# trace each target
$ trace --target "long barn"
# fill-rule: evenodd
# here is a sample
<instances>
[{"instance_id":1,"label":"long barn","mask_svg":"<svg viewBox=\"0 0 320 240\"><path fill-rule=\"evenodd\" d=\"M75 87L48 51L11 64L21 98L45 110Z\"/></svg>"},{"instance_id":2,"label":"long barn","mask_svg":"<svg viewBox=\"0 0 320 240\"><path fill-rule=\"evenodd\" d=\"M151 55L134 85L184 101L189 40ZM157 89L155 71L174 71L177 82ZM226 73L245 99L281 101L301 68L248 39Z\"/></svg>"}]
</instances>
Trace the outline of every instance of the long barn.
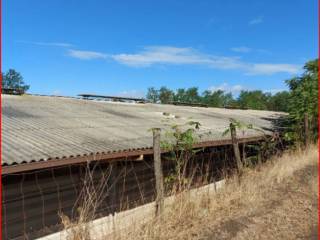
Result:
<instances>
[{"instance_id":1,"label":"long barn","mask_svg":"<svg viewBox=\"0 0 320 240\"><path fill-rule=\"evenodd\" d=\"M222 160L232 155L230 136L221 136L229 126L230 118L253 125L262 131L250 130L238 134L239 142L252 142L259 141L263 134L271 134L274 129L275 122L284 114L267 111L238 110L143 103L110 102L66 97L25 95L19 96L2 94L2 199L3 239L33 239L61 229L59 212L72 217L75 211L87 166L95 166L94 180L98 181L106 170L112 168L113 173L107 179L109 186L103 190L107 192L97 212L98 217L136 206L154 200L154 177L152 155L152 128L161 128L163 135L174 124L182 125L190 121L199 122L201 125L195 147L204 149L196 160L210 167L213 177L218 167L222 167ZM169 174L173 162L164 161L164 175Z\"/></svg>"}]
</instances>

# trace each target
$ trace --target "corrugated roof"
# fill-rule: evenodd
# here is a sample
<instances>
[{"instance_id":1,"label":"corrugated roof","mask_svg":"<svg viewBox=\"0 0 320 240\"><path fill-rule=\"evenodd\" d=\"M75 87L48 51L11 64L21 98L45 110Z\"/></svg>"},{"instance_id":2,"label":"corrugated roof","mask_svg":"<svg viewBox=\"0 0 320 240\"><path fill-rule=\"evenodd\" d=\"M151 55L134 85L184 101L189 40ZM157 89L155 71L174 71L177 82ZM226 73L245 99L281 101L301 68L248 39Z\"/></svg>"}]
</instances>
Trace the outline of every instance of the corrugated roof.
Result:
<instances>
[{"instance_id":1,"label":"corrugated roof","mask_svg":"<svg viewBox=\"0 0 320 240\"><path fill-rule=\"evenodd\" d=\"M152 104L114 103L110 102L86 100L72 98L28 95L19 96L7 95L2 95L2 165L8 165L60 158L72 156L78 156L100 152L114 152L137 149L147 149L152 147L152 134L149 129L156 127L166 128L168 124L183 124L190 120L201 122L201 133L211 133L203 135L200 141L208 141L222 139L221 133L229 126L229 118L234 118L261 128L268 128L273 127L270 119L280 117L280 113L264 111L222 109ZM252 136L259 134L255 131L247 133Z\"/></svg>"}]
</instances>

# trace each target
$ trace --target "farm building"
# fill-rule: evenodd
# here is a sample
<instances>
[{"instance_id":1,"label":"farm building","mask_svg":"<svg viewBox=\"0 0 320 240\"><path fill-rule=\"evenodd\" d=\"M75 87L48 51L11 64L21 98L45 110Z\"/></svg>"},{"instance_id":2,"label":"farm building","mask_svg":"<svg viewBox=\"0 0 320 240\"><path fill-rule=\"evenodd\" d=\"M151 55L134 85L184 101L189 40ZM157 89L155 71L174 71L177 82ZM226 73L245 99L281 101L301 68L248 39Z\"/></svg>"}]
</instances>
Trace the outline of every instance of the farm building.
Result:
<instances>
[{"instance_id":1,"label":"farm building","mask_svg":"<svg viewBox=\"0 0 320 240\"><path fill-rule=\"evenodd\" d=\"M198 133L198 140L194 147L203 149L195 159L196 164L207 167L213 177L217 176L217 169L225 163L221 160L232 156L231 137L221 135L229 126L229 119L233 118L251 124L268 134L272 133L276 121L283 114L266 111L238 110L139 103L109 102L74 98L47 96L25 95L19 96L2 94L2 199L3 239L33 239L61 229L59 213L72 217L77 211L83 182L88 168L94 170L93 180L98 182L104 179L108 184L100 190L105 191L95 217L104 216L111 213L152 201L155 199L154 184L152 137L151 128L161 128L162 136L174 124L184 124L191 120L202 124ZM239 142L255 142L262 139L262 131L249 130L244 133L238 133ZM163 161L163 172L166 177L172 168L172 161Z\"/></svg>"}]
</instances>

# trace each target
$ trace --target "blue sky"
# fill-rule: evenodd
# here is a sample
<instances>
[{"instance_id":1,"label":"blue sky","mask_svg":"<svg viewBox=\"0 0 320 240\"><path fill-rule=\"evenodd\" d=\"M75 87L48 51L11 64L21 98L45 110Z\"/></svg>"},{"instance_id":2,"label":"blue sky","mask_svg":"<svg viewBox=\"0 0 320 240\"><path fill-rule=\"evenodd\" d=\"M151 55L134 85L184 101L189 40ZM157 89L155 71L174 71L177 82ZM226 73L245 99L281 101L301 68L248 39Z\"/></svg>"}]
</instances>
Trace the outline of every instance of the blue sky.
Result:
<instances>
[{"instance_id":1,"label":"blue sky","mask_svg":"<svg viewBox=\"0 0 320 240\"><path fill-rule=\"evenodd\" d=\"M304 62L317 57L317 0L311 0L231 0L202 0L192 1L166 0L150 1L64 0L47 1L39 0L3 0L3 72L12 67L20 72L31 87L30 92L34 93L67 95L72 96L85 92L129 96L143 96L150 85L156 87L167 86L172 89L197 86L201 92L207 89L223 89L237 94L241 89L258 89L275 92L286 88L284 80L300 73Z\"/></svg>"}]
</instances>

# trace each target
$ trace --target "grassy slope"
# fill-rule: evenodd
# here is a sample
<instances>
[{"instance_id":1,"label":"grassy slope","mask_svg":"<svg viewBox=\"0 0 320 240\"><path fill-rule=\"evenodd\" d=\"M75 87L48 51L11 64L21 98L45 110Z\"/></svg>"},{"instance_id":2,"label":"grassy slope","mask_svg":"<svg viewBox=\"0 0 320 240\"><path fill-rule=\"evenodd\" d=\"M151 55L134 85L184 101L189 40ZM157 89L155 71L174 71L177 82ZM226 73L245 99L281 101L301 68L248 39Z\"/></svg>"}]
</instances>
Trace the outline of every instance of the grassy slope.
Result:
<instances>
[{"instance_id":1,"label":"grassy slope","mask_svg":"<svg viewBox=\"0 0 320 240\"><path fill-rule=\"evenodd\" d=\"M316 146L306 151L298 151L286 154L264 165L259 169L247 170L241 179L241 185L236 178L228 179L226 187L218 194L213 197L205 197L196 201L184 197L177 201L172 208L168 209L162 220L150 223L138 229L134 229L116 238L123 239L244 239L317 239L318 181L317 177L318 171L318 155Z\"/></svg>"}]
</instances>

